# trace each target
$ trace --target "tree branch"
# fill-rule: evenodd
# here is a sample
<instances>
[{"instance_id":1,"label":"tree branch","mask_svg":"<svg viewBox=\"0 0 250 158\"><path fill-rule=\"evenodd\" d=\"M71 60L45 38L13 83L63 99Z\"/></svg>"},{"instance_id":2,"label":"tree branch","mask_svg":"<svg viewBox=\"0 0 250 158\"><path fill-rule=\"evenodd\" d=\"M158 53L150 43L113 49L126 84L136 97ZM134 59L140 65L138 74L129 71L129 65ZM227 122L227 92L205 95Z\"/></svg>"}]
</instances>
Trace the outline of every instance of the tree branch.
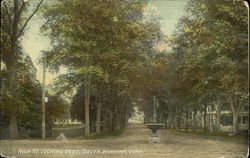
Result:
<instances>
[{"instance_id":1,"label":"tree branch","mask_svg":"<svg viewBox=\"0 0 250 158\"><path fill-rule=\"evenodd\" d=\"M7 16L3 16L2 16L4 25L6 27L6 31L7 30L9 35L11 35L11 26L7 24L8 18L9 17L7 17L7 21L5 17Z\"/></svg>"},{"instance_id":2,"label":"tree branch","mask_svg":"<svg viewBox=\"0 0 250 158\"><path fill-rule=\"evenodd\" d=\"M22 4L19 10L18 9L17 19L19 19L21 15L22 10L24 9L25 4L26 3L22 0Z\"/></svg>"},{"instance_id":3,"label":"tree branch","mask_svg":"<svg viewBox=\"0 0 250 158\"><path fill-rule=\"evenodd\" d=\"M29 17L21 28L21 29L17 35L16 40L20 37L23 31L30 20L32 18L39 8L43 1L44 0L41 0L34 11L33 12Z\"/></svg>"},{"instance_id":4,"label":"tree branch","mask_svg":"<svg viewBox=\"0 0 250 158\"><path fill-rule=\"evenodd\" d=\"M11 36L12 24L11 15L9 13L6 5L5 2L3 2L4 8L6 12L7 17L9 21L10 33Z\"/></svg>"}]
</instances>

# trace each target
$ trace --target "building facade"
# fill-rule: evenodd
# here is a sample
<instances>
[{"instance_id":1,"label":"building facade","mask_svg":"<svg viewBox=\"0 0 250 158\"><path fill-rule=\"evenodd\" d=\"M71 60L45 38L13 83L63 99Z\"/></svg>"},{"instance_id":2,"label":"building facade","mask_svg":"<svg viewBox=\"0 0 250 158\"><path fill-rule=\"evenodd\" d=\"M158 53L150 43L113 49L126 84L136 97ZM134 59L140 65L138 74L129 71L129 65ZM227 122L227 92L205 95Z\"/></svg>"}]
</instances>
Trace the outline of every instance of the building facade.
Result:
<instances>
[{"instance_id":1,"label":"building facade","mask_svg":"<svg viewBox=\"0 0 250 158\"><path fill-rule=\"evenodd\" d=\"M220 131L223 132L233 132L233 115L232 110L231 110L229 105L224 105L221 107L220 116ZM208 105L206 111L206 123L208 130L212 131L210 132L216 131L217 127L217 110L215 106L213 105ZM247 108L242 107L244 108L241 108L238 114L238 118L239 130L241 132L245 132L248 130L249 126L249 113L247 109ZM197 114L197 119L196 117L197 122L197 125L201 127L204 127L204 112L199 111Z\"/></svg>"}]
</instances>

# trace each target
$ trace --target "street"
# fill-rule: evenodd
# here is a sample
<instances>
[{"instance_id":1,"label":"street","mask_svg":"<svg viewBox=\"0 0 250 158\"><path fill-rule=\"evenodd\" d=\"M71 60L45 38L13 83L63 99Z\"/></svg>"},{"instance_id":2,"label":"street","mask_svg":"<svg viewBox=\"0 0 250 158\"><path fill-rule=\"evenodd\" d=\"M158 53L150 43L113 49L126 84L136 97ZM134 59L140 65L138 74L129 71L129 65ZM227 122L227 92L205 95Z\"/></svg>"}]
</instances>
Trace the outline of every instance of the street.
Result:
<instances>
[{"instance_id":1,"label":"street","mask_svg":"<svg viewBox=\"0 0 250 158\"><path fill-rule=\"evenodd\" d=\"M129 126L122 135L115 137L110 137L99 139L75 140L70 140L66 142L55 141L51 140L47 141L41 140L2 140L0 146L0 151L3 155L12 156L23 158L29 157L30 158L40 158L44 157L53 158L67 157L74 158L82 157L87 158L99 157L104 158L176 158L184 157L187 158L240 158L246 156L248 146L247 141L241 140L230 140L221 138L219 139L174 132L175 131L161 130L158 132L161 139L161 144L148 144L148 138L150 131L144 126L146 125L132 123ZM96 153L92 152L83 153L83 150L96 151ZM111 151L109 152L98 153L98 151ZM37 151L42 149L43 149L43 153Z\"/></svg>"}]
</instances>

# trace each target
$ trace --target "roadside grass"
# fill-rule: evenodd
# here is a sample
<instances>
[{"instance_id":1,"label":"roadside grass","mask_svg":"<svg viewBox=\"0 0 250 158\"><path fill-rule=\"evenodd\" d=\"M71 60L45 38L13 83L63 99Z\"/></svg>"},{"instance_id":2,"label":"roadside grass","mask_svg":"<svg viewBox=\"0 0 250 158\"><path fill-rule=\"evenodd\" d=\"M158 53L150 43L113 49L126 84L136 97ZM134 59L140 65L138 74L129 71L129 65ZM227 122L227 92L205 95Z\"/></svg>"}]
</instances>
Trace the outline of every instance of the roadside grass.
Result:
<instances>
[{"instance_id":1,"label":"roadside grass","mask_svg":"<svg viewBox=\"0 0 250 158\"><path fill-rule=\"evenodd\" d=\"M192 135L205 137L216 138L228 139L243 140L248 140L248 134L246 133L242 133L235 135L229 135L229 133L225 132L204 132L203 130L199 129L195 131L186 131L182 129L181 131L177 129L168 129L168 130L178 133Z\"/></svg>"},{"instance_id":2,"label":"roadside grass","mask_svg":"<svg viewBox=\"0 0 250 158\"><path fill-rule=\"evenodd\" d=\"M5 140L22 141L50 141L55 139L51 137L42 138L40 137L20 137L15 139L6 138L0 139L0 141Z\"/></svg>"},{"instance_id":3,"label":"roadside grass","mask_svg":"<svg viewBox=\"0 0 250 158\"><path fill-rule=\"evenodd\" d=\"M125 128L121 128L123 129L116 129L113 131L105 131L98 133L94 133L87 136L85 135L79 137L73 138L77 140L90 139L100 139L113 137L120 136L125 130Z\"/></svg>"},{"instance_id":4,"label":"roadside grass","mask_svg":"<svg viewBox=\"0 0 250 158\"><path fill-rule=\"evenodd\" d=\"M113 130L115 131L105 131L98 133L93 133L87 136L83 135L79 136L76 135L79 135L79 132L75 131L73 127L64 128L60 127L59 128L57 127L52 129L61 130L66 130L66 131L55 134L54 139L52 135L52 137L46 137L45 139L39 138L41 137L36 137L20 138L14 139L17 140L25 140L42 141L48 141L55 140L55 136L56 138L60 133L64 133L67 139L71 140L75 140L92 139L103 139L107 138L120 136L125 130L127 128L117 129ZM65 133L67 132L68 130L68 133ZM5 139L0 139L3 140ZM6 140L8 140L7 138Z\"/></svg>"},{"instance_id":5,"label":"roadside grass","mask_svg":"<svg viewBox=\"0 0 250 158\"><path fill-rule=\"evenodd\" d=\"M80 128L84 126L80 125L63 125L65 126L61 125L55 125L52 129L56 130L60 130L71 129Z\"/></svg>"}]
</instances>

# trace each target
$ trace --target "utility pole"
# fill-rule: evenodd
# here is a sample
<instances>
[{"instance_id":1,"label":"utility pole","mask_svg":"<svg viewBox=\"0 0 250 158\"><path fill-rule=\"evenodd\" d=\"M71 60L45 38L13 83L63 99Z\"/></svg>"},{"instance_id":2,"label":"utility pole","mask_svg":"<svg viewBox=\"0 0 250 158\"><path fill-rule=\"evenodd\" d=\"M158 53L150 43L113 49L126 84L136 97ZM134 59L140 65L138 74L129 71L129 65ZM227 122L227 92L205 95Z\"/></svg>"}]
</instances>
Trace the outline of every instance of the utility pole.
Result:
<instances>
[{"instance_id":1,"label":"utility pole","mask_svg":"<svg viewBox=\"0 0 250 158\"><path fill-rule=\"evenodd\" d=\"M46 74L46 54L44 58L43 71L43 78L42 93L42 138L44 139L46 136L46 127L45 112L45 96L46 86L45 82Z\"/></svg>"}]
</instances>

